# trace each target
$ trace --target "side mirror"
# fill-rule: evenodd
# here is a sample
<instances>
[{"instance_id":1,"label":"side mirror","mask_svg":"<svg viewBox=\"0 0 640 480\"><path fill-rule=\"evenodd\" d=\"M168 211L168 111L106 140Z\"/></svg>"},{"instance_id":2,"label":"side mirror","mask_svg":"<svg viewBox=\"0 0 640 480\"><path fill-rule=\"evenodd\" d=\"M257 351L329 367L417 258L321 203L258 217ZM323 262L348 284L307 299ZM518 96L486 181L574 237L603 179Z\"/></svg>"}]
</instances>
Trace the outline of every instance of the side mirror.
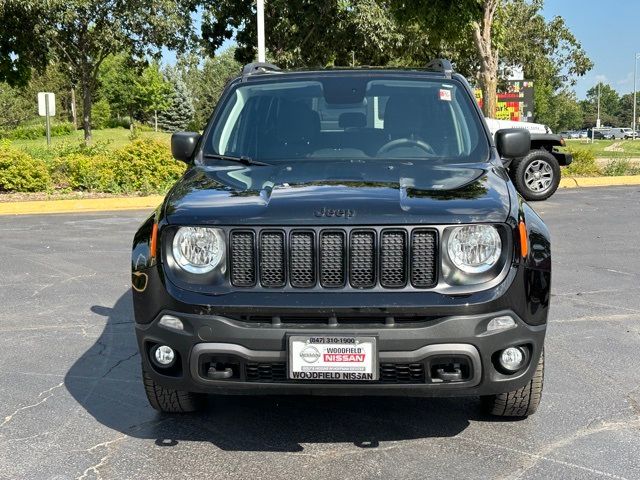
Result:
<instances>
[{"instance_id":1,"label":"side mirror","mask_svg":"<svg viewBox=\"0 0 640 480\"><path fill-rule=\"evenodd\" d=\"M192 159L196 146L201 136L199 133L193 132L177 132L171 135L171 151L174 158L189 164Z\"/></svg>"},{"instance_id":2,"label":"side mirror","mask_svg":"<svg viewBox=\"0 0 640 480\"><path fill-rule=\"evenodd\" d=\"M510 129L501 129L496 132L495 137L495 142L497 150L501 157L506 158L518 158L526 156L529 152L531 147L531 140L530 131L523 129L512 128Z\"/></svg>"}]
</instances>

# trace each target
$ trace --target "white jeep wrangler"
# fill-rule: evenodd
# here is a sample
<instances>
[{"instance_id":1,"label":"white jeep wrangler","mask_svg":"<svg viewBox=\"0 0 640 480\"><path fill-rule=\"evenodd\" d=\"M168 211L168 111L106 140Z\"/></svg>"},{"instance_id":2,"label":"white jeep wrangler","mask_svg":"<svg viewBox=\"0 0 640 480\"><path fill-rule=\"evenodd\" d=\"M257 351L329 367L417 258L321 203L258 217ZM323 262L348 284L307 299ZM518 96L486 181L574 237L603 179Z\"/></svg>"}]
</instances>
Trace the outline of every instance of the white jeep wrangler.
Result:
<instances>
[{"instance_id":1,"label":"white jeep wrangler","mask_svg":"<svg viewBox=\"0 0 640 480\"><path fill-rule=\"evenodd\" d=\"M527 200L544 200L548 198L557 190L561 178L560 166L568 166L572 161L571 154L557 151L555 147L565 146L564 139L552 132L550 128L542 124L501 120L486 118L487 124L492 134L501 129L510 128L516 128L529 130L531 134L531 150L526 156L515 160L503 159L504 165L508 170L519 193Z\"/></svg>"}]
</instances>

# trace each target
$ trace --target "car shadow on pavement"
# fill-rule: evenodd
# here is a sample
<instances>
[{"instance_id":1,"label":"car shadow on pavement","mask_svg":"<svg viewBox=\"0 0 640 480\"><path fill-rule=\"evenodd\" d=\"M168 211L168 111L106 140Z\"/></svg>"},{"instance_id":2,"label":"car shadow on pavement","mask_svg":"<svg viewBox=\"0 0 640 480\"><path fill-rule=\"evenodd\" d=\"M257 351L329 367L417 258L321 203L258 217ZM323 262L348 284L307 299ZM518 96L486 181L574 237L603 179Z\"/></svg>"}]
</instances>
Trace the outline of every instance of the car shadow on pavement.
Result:
<instances>
[{"instance_id":1,"label":"car shadow on pavement","mask_svg":"<svg viewBox=\"0 0 640 480\"><path fill-rule=\"evenodd\" d=\"M438 437L455 436L466 428L471 420L491 421L479 414L477 398L434 399L430 398L376 397L276 396L212 396L207 409L197 414L181 415L166 415L158 413L149 406L142 387L140 359L135 339L131 295L127 292L121 296L113 307L95 306L90 311L107 319L106 325L94 344L75 362L65 376L65 386L77 402L102 425L132 437L154 440L158 447L172 447L184 440L209 442L223 450L248 451L300 452L303 444L326 443L349 443L362 448L376 448L381 442ZM88 327L85 334L93 336L95 329Z\"/></svg>"}]
</instances>

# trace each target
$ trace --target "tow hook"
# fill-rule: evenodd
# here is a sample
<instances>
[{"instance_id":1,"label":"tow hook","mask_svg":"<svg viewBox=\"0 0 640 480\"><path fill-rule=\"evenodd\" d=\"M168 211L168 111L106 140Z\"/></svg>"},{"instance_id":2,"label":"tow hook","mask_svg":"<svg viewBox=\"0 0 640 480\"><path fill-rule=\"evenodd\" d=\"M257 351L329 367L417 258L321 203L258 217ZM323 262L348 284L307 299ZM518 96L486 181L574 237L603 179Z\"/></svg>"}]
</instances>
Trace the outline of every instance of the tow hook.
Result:
<instances>
[{"instance_id":1,"label":"tow hook","mask_svg":"<svg viewBox=\"0 0 640 480\"><path fill-rule=\"evenodd\" d=\"M207 372L207 376L212 379L218 380L222 380L230 378L233 376L233 370L230 368L226 368L223 370L217 370L214 366L210 366Z\"/></svg>"},{"instance_id":2,"label":"tow hook","mask_svg":"<svg viewBox=\"0 0 640 480\"><path fill-rule=\"evenodd\" d=\"M454 363L442 368L437 368L435 377L445 382L461 381L463 376L462 371L459 363Z\"/></svg>"}]
</instances>

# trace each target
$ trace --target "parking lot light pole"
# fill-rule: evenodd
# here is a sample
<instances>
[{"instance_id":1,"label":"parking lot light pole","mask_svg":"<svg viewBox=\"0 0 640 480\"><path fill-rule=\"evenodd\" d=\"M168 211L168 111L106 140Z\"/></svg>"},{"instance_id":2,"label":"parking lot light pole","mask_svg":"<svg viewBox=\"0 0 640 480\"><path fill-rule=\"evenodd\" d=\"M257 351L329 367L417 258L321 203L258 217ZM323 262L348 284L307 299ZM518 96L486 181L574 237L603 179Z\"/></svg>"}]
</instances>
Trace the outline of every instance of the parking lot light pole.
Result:
<instances>
[{"instance_id":1,"label":"parking lot light pole","mask_svg":"<svg viewBox=\"0 0 640 480\"><path fill-rule=\"evenodd\" d=\"M640 53L636 53L634 60L634 71L633 84L634 88L633 103L633 112L632 133L632 137L634 141L636 138L636 126L637 122L636 109L637 102L636 101L637 87L636 89L637 83L636 85L637 69L638 59L640 59Z\"/></svg>"},{"instance_id":2,"label":"parking lot light pole","mask_svg":"<svg viewBox=\"0 0 640 480\"><path fill-rule=\"evenodd\" d=\"M266 62L265 45L264 17L264 0L257 0L257 23L258 57L258 62Z\"/></svg>"}]
</instances>

